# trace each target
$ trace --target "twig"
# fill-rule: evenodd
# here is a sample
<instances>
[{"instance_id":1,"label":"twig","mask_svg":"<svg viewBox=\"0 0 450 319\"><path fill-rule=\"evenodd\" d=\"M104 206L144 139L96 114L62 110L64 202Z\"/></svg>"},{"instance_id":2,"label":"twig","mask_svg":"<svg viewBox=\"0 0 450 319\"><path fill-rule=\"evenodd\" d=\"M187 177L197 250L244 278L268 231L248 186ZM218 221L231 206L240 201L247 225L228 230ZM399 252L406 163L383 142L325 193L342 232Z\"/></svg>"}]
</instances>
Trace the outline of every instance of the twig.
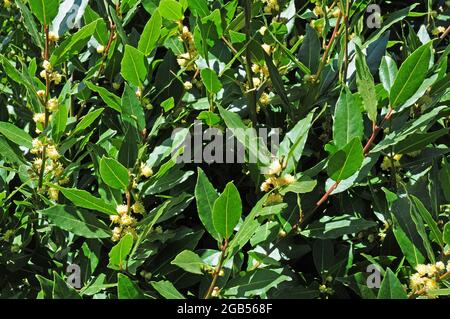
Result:
<instances>
[{"instance_id":1,"label":"twig","mask_svg":"<svg viewBox=\"0 0 450 319\"><path fill-rule=\"evenodd\" d=\"M314 77L315 82L319 79L322 72L324 68L330 52L333 44L337 36L340 25L340 24L342 17L342 12L340 12L338 16L334 30L331 38L327 46L321 61L317 72L315 76Z\"/></svg>"},{"instance_id":2,"label":"twig","mask_svg":"<svg viewBox=\"0 0 450 319\"><path fill-rule=\"evenodd\" d=\"M108 56L108 54L114 38L116 26L113 24L112 20L109 21L110 25L110 33L107 45L104 50L101 64L97 73L94 79L97 80L100 76L104 69L105 63Z\"/></svg>"},{"instance_id":3,"label":"twig","mask_svg":"<svg viewBox=\"0 0 450 319\"><path fill-rule=\"evenodd\" d=\"M253 73L251 67L251 53L250 48L248 44L251 38L251 10L252 0L246 0L244 8L245 16L245 26L247 46L246 49L246 61L245 65L248 84L249 88L247 92L248 103L250 118L253 124L253 127L256 127L257 122L256 101L256 91L254 90L253 79Z\"/></svg>"},{"instance_id":4,"label":"twig","mask_svg":"<svg viewBox=\"0 0 450 319\"><path fill-rule=\"evenodd\" d=\"M47 128L49 119L49 113L47 108L47 104L49 99L50 91L50 80L48 72L46 70L45 74L45 78L46 86L44 102L44 130ZM42 159L41 167L39 173L38 189L42 189L45 168L46 156L46 145L44 145L41 159ZM45 62L49 60L49 42L50 44L49 35L49 30L48 25L44 25L45 40L44 57Z\"/></svg>"},{"instance_id":5,"label":"twig","mask_svg":"<svg viewBox=\"0 0 450 319\"><path fill-rule=\"evenodd\" d=\"M381 129L385 123L385 122L390 120L393 114L394 110L390 107L388 112L381 122L379 126L375 124L373 126L373 130L371 135L369 139L364 147L364 154L365 158L369 154L371 146L372 146L375 139ZM341 181L336 181L328 190L316 204L315 208L309 216L328 199L328 198L339 185Z\"/></svg>"},{"instance_id":6,"label":"twig","mask_svg":"<svg viewBox=\"0 0 450 319\"><path fill-rule=\"evenodd\" d=\"M350 0L347 0L345 16L344 15L345 35L345 59L344 63L343 82L345 83L347 79L348 68L349 64L349 52L348 48L349 42L349 18L350 4Z\"/></svg>"},{"instance_id":7,"label":"twig","mask_svg":"<svg viewBox=\"0 0 450 319\"><path fill-rule=\"evenodd\" d=\"M448 27L447 28L441 36L440 39L443 40L450 32L450 26Z\"/></svg>"},{"instance_id":8,"label":"twig","mask_svg":"<svg viewBox=\"0 0 450 319\"><path fill-rule=\"evenodd\" d=\"M205 299L209 299L215 287L215 285L223 265L223 263L226 257L226 251L228 244L228 239L225 239L223 246L222 244L221 252L222 250L221 255L219 261L219 262L213 273L213 278L206 294L204 298Z\"/></svg>"}]
</instances>

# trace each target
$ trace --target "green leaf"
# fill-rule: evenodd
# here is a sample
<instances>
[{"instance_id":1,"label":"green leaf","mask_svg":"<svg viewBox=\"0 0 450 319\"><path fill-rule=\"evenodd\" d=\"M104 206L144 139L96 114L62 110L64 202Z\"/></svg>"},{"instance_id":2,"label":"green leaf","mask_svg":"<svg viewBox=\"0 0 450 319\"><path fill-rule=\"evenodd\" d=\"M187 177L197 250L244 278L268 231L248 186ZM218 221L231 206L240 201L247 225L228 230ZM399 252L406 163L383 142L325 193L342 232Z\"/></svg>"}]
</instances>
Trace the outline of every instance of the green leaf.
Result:
<instances>
[{"instance_id":1,"label":"green leaf","mask_svg":"<svg viewBox=\"0 0 450 319\"><path fill-rule=\"evenodd\" d=\"M377 99L374 81L373 77L367 64L366 59L362 52L358 46L356 46L356 50L357 54L356 59L356 79L358 90L362 98L364 106L369 118L373 122L371 123L376 123L377 119Z\"/></svg>"},{"instance_id":2,"label":"green leaf","mask_svg":"<svg viewBox=\"0 0 450 319\"><path fill-rule=\"evenodd\" d=\"M145 114L142 106L133 89L126 83L122 97L121 104L122 114L123 118L127 119L127 121L132 123L140 131L144 130L146 123L145 118Z\"/></svg>"},{"instance_id":3,"label":"green leaf","mask_svg":"<svg viewBox=\"0 0 450 319\"><path fill-rule=\"evenodd\" d=\"M277 154L279 158L285 156L286 166L284 170L283 170L285 174L288 174L295 170L297 165L298 164L303 153L304 148L308 137L309 131L313 123L314 110L301 120L287 133L285 137L281 143Z\"/></svg>"},{"instance_id":4,"label":"green leaf","mask_svg":"<svg viewBox=\"0 0 450 319\"><path fill-rule=\"evenodd\" d=\"M121 62L121 74L123 78L131 84L137 87L141 87L144 80L147 74L147 70L145 62L145 57L143 53L137 49L129 45L125 45L125 52L123 58Z\"/></svg>"},{"instance_id":5,"label":"green leaf","mask_svg":"<svg viewBox=\"0 0 450 319\"><path fill-rule=\"evenodd\" d=\"M441 186L441 188L448 203L449 201L450 203L450 165L447 161L445 157L444 158L442 168L439 173L439 179Z\"/></svg>"},{"instance_id":6,"label":"green leaf","mask_svg":"<svg viewBox=\"0 0 450 319\"><path fill-rule=\"evenodd\" d=\"M50 62L52 66L56 66L72 57L73 56L79 54L86 45L96 29L98 19L94 22L90 23L82 28L77 32L66 39L60 45L54 49L50 58Z\"/></svg>"},{"instance_id":7,"label":"green leaf","mask_svg":"<svg viewBox=\"0 0 450 319\"><path fill-rule=\"evenodd\" d=\"M397 66L392 58L388 56L384 56L382 59L379 71L380 80L385 90L389 93L391 90L393 84L398 73L398 69Z\"/></svg>"},{"instance_id":8,"label":"green leaf","mask_svg":"<svg viewBox=\"0 0 450 319\"><path fill-rule=\"evenodd\" d=\"M197 16L201 18L202 18L209 15L210 13L210 9L209 11L207 0L188 0L188 5L191 11L192 12Z\"/></svg>"},{"instance_id":9,"label":"green leaf","mask_svg":"<svg viewBox=\"0 0 450 319\"><path fill-rule=\"evenodd\" d=\"M181 20L183 16L183 9L180 3L174 0L161 0L158 9L160 12L161 16L168 20L173 22Z\"/></svg>"},{"instance_id":10,"label":"green leaf","mask_svg":"<svg viewBox=\"0 0 450 319\"><path fill-rule=\"evenodd\" d=\"M205 269L208 265L195 253L189 250L184 250L176 256L174 260L170 263L177 266L190 273L192 273L202 275Z\"/></svg>"},{"instance_id":11,"label":"green leaf","mask_svg":"<svg viewBox=\"0 0 450 319\"><path fill-rule=\"evenodd\" d=\"M111 215L116 215L116 210L114 206L106 202L102 199L96 197L92 195L87 191L73 188L65 188L58 185L52 184L52 187L56 188L61 191L61 193L75 205L80 207L93 210Z\"/></svg>"},{"instance_id":12,"label":"green leaf","mask_svg":"<svg viewBox=\"0 0 450 319\"><path fill-rule=\"evenodd\" d=\"M232 132L237 141L243 145L246 149L248 153L248 157L247 158L253 161L257 161L259 166L267 166L270 164L272 155L265 145L257 135L255 130L251 128L246 127L242 121L241 117L236 113L224 109L219 103L218 107L220 114L226 125Z\"/></svg>"},{"instance_id":13,"label":"green leaf","mask_svg":"<svg viewBox=\"0 0 450 319\"><path fill-rule=\"evenodd\" d=\"M204 226L211 236L217 240L220 240L220 236L216 230L213 224L213 207L215 202L218 197L217 191L214 188L201 168L198 168L198 175L197 182L195 188L195 196L197 205L197 209L199 217Z\"/></svg>"},{"instance_id":14,"label":"green leaf","mask_svg":"<svg viewBox=\"0 0 450 319\"><path fill-rule=\"evenodd\" d=\"M145 297L141 290L139 288L137 284L128 277L122 273L118 273L117 276L118 283L117 288L118 299L142 299Z\"/></svg>"},{"instance_id":15,"label":"green leaf","mask_svg":"<svg viewBox=\"0 0 450 319\"><path fill-rule=\"evenodd\" d=\"M53 281L46 278L42 276L37 274L36 277L40 284L41 290L39 293L40 297L38 295L37 299L52 299L53 297Z\"/></svg>"},{"instance_id":16,"label":"green leaf","mask_svg":"<svg viewBox=\"0 0 450 319\"><path fill-rule=\"evenodd\" d=\"M394 235L403 253L410 265L414 267L418 264L422 264L426 261L424 244L423 239L419 234L417 227L412 217L413 215L412 206L408 199L401 197L392 204L393 230Z\"/></svg>"},{"instance_id":17,"label":"green leaf","mask_svg":"<svg viewBox=\"0 0 450 319\"><path fill-rule=\"evenodd\" d=\"M307 176L302 176L301 178L287 186L283 187L283 188L280 192L281 195L284 195L290 192L298 194L305 194L310 192L313 191L317 184L317 181L313 180L312 180Z\"/></svg>"},{"instance_id":18,"label":"green leaf","mask_svg":"<svg viewBox=\"0 0 450 319\"><path fill-rule=\"evenodd\" d=\"M426 223L427 225L430 229L433 234L434 238L439 245L440 245L442 249L445 245L445 244L443 240L443 235L438 226L436 222L430 213L423 204L418 198L412 195L411 194L412 203L413 203L416 210Z\"/></svg>"},{"instance_id":19,"label":"green leaf","mask_svg":"<svg viewBox=\"0 0 450 319\"><path fill-rule=\"evenodd\" d=\"M381 284L380 289L378 293L377 299L407 299L407 295L401 283L392 271L388 268Z\"/></svg>"},{"instance_id":20,"label":"green leaf","mask_svg":"<svg viewBox=\"0 0 450 319\"><path fill-rule=\"evenodd\" d=\"M212 219L214 227L219 234L226 239L229 239L232 233L234 228L239 221L240 217L242 213L242 205L240 195L237 189L231 181L226 186L222 194L218 197L214 203L213 210Z\"/></svg>"},{"instance_id":21,"label":"green leaf","mask_svg":"<svg viewBox=\"0 0 450 319\"><path fill-rule=\"evenodd\" d=\"M129 128L125 135L119 150L118 157L119 162L129 169L131 169L135 166L138 155L138 140L137 142L138 133L134 127L129 127Z\"/></svg>"},{"instance_id":22,"label":"green leaf","mask_svg":"<svg viewBox=\"0 0 450 319\"><path fill-rule=\"evenodd\" d=\"M17 127L13 124L6 122L0 122L0 133L2 134L8 139L12 142L18 145L27 147L27 148L31 149L32 147L32 140L31 136L22 129L21 129Z\"/></svg>"},{"instance_id":23,"label":"green leaf","mask_svg":"<svg viewBox=\"0 0 450 319\"><path fill-rule=\"evenodd\" d=\"M228 248L228 252L227 259L231 258L244 247L251 238L257 229L259 228L260 224L255 218L260 214L263 209L263 207L267 201L269 194L267 193L259 200L250 212L246 217L243 222L240 226L238 231L230 242Z\"/></svg>"},{"instance_id":24,"label":"green leaf","mask_svg":"<svg viewBox=\"0 0 450 319\"><path fill-rule=\"evenodd\" d=\"M58 275L54 270L53 272L54 277L53 284L52 295L53 299L81 299L81 297L76 291L76 290L71 287L68 286L65 280Z\"/></svg>"},{"instance_id":25,"label":"green leaf","mask_svg":"<svg viewBox=\"0 0 450 319\"><path fill-rule=\"evenodd\" d=\"M151 282L151 284L156 291L162 296L167 299L185 299L185 298L175 287L170 281L164 281L154 282L155 281Z\"/></svg>"},{"instance_id":26,"label":"green leaf","mask_svg":"<svg viewBox=\"0 0 450 319\"><path fill-rule=\"evenodd\" d=\"M318 221L312 223L307 226L304 230L300 232L303 236L322 239L334 239L339 238L344 235L351 234L356 234L364 230L378 226L376 222L370 221L352 216L348 215L343 215L341 216L331 217L327 216L323 217Z\"/></svg>"},{"instance_id":27,"label":"green leaf","mask_svg":"<svg viewBox=\"0 0 450 319\"><path fill-rule=\"evenodd\" d=\"M287 114L291 114L292 112L289 100L287 96L281 76L278 70L275 66L270 56L265 52L263 52L265 60L269 73L270 78L272 82L274 90L278 94L281 99L282 104L284 108L284 110Z\"/></svg>"},{"instance_id":28,"label":"green leaf","mask_svg":"<svg viewBox=\"0 0 450 319\"><path fill-rule=\"evenodd\" d=\"M213 112L209 111L202 111L197 117L197 119L202 120L209 126L214 126L220 123L221 119L220 116Z\"/></svg>"},{"instance_id":29,"label":"green leaf","mask_svg":"<svg viewBox=\"0 0 450 319\"><path fill-rule=\"evenodd\" d=\"M407 102L416 92L421 86L427 75L432 55L432 41L419 48L410 55L401 66L393 84L390 93L389 101L392 108L395 109Z\"/></svg>"},{"instance_id":30,"label":"green leaf","mask_svg":"<svg viewBox=\"0 0 450 319\"><path fill-rule=\"evenodd\" d=\"M343 149L338 151L332 155L328 162L327 171L329 177L335 181L341 181L346 179L350 177L359 170L362 164L364 159L363 148L360 139L356 137L348 143Z\"/></svg>"},{"instance_id":31,"label":"green leaf","mask_svg":"<svg viewBox=\"0 0 450 319\"><path fill-rule=\"evenodd\" d=\"M38 19L42 25L49 26L56 15L57 15L59 6L59 0L29 0L30 8L32 12Z\"/></svg>"},{"instance_id":32,"label":"green leaf","mask_svg":"<svg viewBox=\"0 0 450 319\"><path fill-rule=\"evenodd\" d=\"M225 296L245 297L258 296L264 294L271 289L278 286L282 282L293 280L291 278L285 275L280 273L280 270L258 269L257 270L245 273L244 276L234 278L228 282L223 292Z\"/></svg>"},{"instance_id":33,"label":"green leaf","mask_svg":"<svg viewBox=\"0 0 450 319\"><path fill-rule=\"evenodd\" d=\"M334 144L338 149L342 149L346 145L355 138L359 138L361 140L363 136L363 120L360 108L356 100L348 88L346 86L342 91L336 105L334 117L333 134L333 138Z\"/></svg>"},{"instance_id":34,"label":"green leaf","mask_svg":"<svg viewBox=\"0 0 450 319\"><path fill-rule=\"evenodd\" d=\"M301 62L310 69L311 73L315 74L317 72L320 60L320 54L322 47L317 31L308 24L306 26L306 34L298 52L298 58L300 62Z\"/></svg>"},{"instance_id":35,"label":"green leaf","mask_svg":"<svg viewBox=\"0 0 450 319\"><path fill-rule=\"evenodd\" d=\"M120 113L122 112L121 106L121 102L120 98L113 93L106 89L102 87L96 85L88 81L85 81L86 86L91 90L99 94L102 99L106 104L108 106L112 108Z\"/></svg>"},{"instance_id":36,"label":"green leaf","mask_svg":"<svg viewBox=\"0 0 450 319\"><path fill-rule=\"evenodd\" d=\"M416 133L403 140L398 142L394 147L394 152L397 154L403 154L414 153L412 152L423 150L425 147L434 142L439 138L443 136L447 136L449 132L449 128L444 128L442 129L428 133Z\"/></svg>"},{"instance_id":37,"label":"green leaf","mask_svg":"<svg viewBox=\"0 0 450 319\"><path fill-rule=\"evenodd\" d=\"M52 129L52 136L56 143L57 142L58 142L65 131L67 123L68 117L68 111L67 107L65 103L64 103L59 106L59 107L57 112L53 115L52 124L53 124Z\"/></svg>"},{"instance_id":38,"label":"green leaf","mask_svg":"<svg viewBox=\"0 0 450 319\"><path fill-rule=\"evenodd\" d=\"M0 154L3 159L8 162L13 163L25 163L25 161L19 149L18 149L12 145L10 145L4 137L0 136Z\"/></svg>"},{"instance_id":39,"label":"green leaf","mask_svg":"<svg viewBox=\"0 0 450 319\"><path fill-rule=\"evenodd\" d=\"M31 36L35 44L42 49L44 48L43 40L42 39L41 35L40 35L36 24L31 12L22 0L16 0L15 2L20 10L21 11L25 26L28 32Z\"/></svg>"},{"instance_id":40,"label":"green leaf","mask_svg":"<svg viewBox=\"0 0 450 319\"><path fill-rule=\"evenodd\" d=\"M133 245L133 237L131 234L127 234L122 237L118 243L113 247L109 253L109 262L108 267L112 269L119 270L123 270L125 265L126 259L130 252Z\"/></svg>"},{"instance_id":41,"label":"green leaf","mask_svg":"<svg viewBox=\"0 0 450 319\"><path fill-rule=\"evenodd\" d=\"M165 100L166 101L161 102L161 106L164 110L164 112L168 112L169 111L173 108L175 107L174 97L171 97Z\"/></svg>"},{"instance_id":42,"label":"green leaf","mask_svg":"<svg viewBox=\"0 0 450 319\"><path fill-rule=\"evenodd\" d=\"M116 189L126 190L129 184L129 174L127 168L125 167L116 160L111 158L102 157L100 164L100 174L103 181L109 186Z\"/></svg>"},{"instance_id":43,"label":"green leaf","mask_svg":"<svg viewBox=\"0 0 450 319\"><path fill-rule=\"evenodd\" d=\"M335 264L334 255L334 250L333 241L326 239L322 240L315 240L312 248L313 252L313 258L315 266L318 272L322 277L324 279L326 279L328 273L330 268Z\"/></svg>"},{"instance_id":44,"label":"green leaf","mask_svg":"<svg viewBox=\"0 0 450 319\"><path fill-rule=\"evenodd\" d=\"M102 108L95 110L85 115L77 125L74 130L72 134L74 135L84 130L90 126L102 113L105 110Z\"/></svg>"},{"instance_id":45,"label":"green leaf","mask_svg":"<svg viewBox=\"0 0 450 319\"><path fill-rule=\"evenodd\" d=\"M444 227L443 238L444 242L448 245L450 245L450 222L448 222Z\"/></svg>"},{"instance_id":46,"label":"green leaf","mask_svg":"<svg viewBox=\"0 0 450 319\"><path fill-rule=\"evenodd\" d=\"M138 44L138 48L146 57L153 51L158 40L161 32L162 20L161 16L158 10L155 10L149 20L146 24L143 31Z\"/></svg>"},{"instance_id":47,"label":"green leaf","mask_svg":"<svg viewBox=\"0 0 450 319\"><path fill-rule=\"evenodd\" d=\"M210 93L216 94L221 90L222 86L222 85L216 73L212 70L208 68L206 68L201 70L201 77L206 88Z\"/></svg>"},{"instance_id":48,"label":"green leaf","mask_svg":"<svg viewBox=\"0 0 450 319\"><path fill-rule=\"evenodd\" d=\"M74 207L63 205L56 205L38 212L46 216L57 226L76 235L88 238L103 238L110 237L110 231L106 224L105 224L100 220L96 218L93 214L78 209Z\"/></svg>"}]
</instances>

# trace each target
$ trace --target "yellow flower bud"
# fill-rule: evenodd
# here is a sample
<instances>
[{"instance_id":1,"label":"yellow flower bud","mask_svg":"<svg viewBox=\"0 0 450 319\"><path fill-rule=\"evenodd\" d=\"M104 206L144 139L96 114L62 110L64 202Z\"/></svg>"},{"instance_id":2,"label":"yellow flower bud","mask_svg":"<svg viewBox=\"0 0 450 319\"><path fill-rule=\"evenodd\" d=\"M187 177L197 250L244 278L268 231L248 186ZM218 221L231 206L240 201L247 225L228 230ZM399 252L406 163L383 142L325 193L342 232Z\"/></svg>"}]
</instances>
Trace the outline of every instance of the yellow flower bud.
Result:
<instances>
[{"instance_id":1,"label":"yellow flower bud","mask_svg":"<svg viewBox=\"0 0 450 319\"><path fill-rule=\"evenodd\" d=\"M59 36L56 32L50 31L49 34L49 40L52 42L57 42L59 40Z\"/></svg>"},{"instance_id":2,"label":"yellow flower bud","mask_svg":"<svg viewBox=\"0 0 450 319\"><path fill-rule=\"evenodd\" d=\"M152 168L144 164L141 164L140 171L141 176L143 176L147 178L153 175L153 171Z\"/></svg>"},{"instance_id":3,"label":"yellow flower bud","mask_svg":"<svg viewBox=\"0 0 450 319\"><path fill-rule=\"evenodd\" d=\"M35 113L33 116L33 121L37 123L44 123L45 121L45 113Z\"/></svg>"},{"instance_id":4,"label":"yellow flower bud","mask_svg":"<svg viewBox=\"0 0 450 319\"><path fill-rule=\"evenodd\" d=\"M135 92L136 97L140 98L142 96L142 92L141 88L138 88Z\"/></svg>"},{"instance_id":5,"label":"yellow flower bud","mask_svg":"<svg viewBox=\"0 0 450 319\"><path fill-rule=\"evenodd\" d=\"M59 196L59 190L55 188L49 188L48 191L49 198L52 200L57 201Z\"/></svg>"},{"instance_id":6,"label":"yellow flower bud","mask_svg":"<svg viewBox=\"0 0 450 319\"><path fill-rule=\"evenodd\" d=\"M270 45L264 43L264 44L261 45L262 49L269 55L271 54L272 49Z\"/></svg>"},{"instance_id":7,"label":"yellow flower bud","mask_svg":"<svg viewBox=\"0 0 450 319\"><path fill-rule=\"evenodd\" d=\"M52 160L57 160L60 156L58 152L54 146L52 145L51 145L46 148L46 153L47 157L51 159Z\"/></svg>"},{"instance_id":8,"label":"yellow flower bud","mask_svg":"<svg viewBox=\"0 0 450 319\"><path fill-rule=\"evenodd\" d=\"M267 30L267 27L266 26L262 26L258 31L261 35L264 35Z\"/></svg>"},{"instance_id":9,"label":"yellow flower bud","mask_svg":"<svg viewBox=\"0 0 450 319\"><path fill-rule=\"evenodd\" d=\"M131 207L134 213L139 214L143 214L145 212L145 208L141 202L140 201L136 201L132 206L133 207Z\"/></svg>"},{"instance_id":10,"label":"yellow flower bud","mask_svg":"<svg viewBox=\"0 0 450 319\"><path fill-rule=\"evenodd\" d=\"M128 213L128 206L126 205L118 205L116 208L116 210L119 215L123 215Z\"/></svg>"},{"instance_id":11,"label":"yellow flower bud","mask_svg":"<svg viewBox=\"0 0 450 319\"><path fill-rule=\"evenodd\" d=\"M48 99L47 105L47 109L52 112L57 111L59 106L59 102L57 98L53 98L49 100Z\"/></svg>"},{"instance_id":12,"label":"yellow flower bud","mask_svg":"<svg viewBox=\"0 0 450 319\"><path fill-rule=\"evenodd\" d=\"M259 102L263 105L268 105L270 102L270 98L268 94L264 92L260 95Z\"/></svg>"},{"instance_id":13,"label":"yellow flower bud","mask_svg":"<svg viewBox=\"0 0 450 319\"><path fill-rule=\"evenodd\" d=\"M96 49L96 50L98 54L102 54L104 53L105 47L103 45L99 45Z\"/></svg>"},{"instance_id":14,"label":"yellow flower bud","mask_svg":"<svg viewBox=\"0 0 450 319\"><path fill-rule=\"evenodd\" d=\"M47 60L44 60L43 65L44 70L49 73L52 72L52 67L51 63Z\"/></svg>"},{"instance_id":15,"label":"yellow flower bud","mask_svg":"<svg viewBox=\"0 0 450 319\"><path fill-rule=\"evenodd\" d=\"M193 86L191 82L189 81L185 81L183 84L185 90L191 90Z\"/></svg>"},{"instance_id":16,"label":"yellow flower bud","mask_svg":"<svg viewBox=\"0 0 450 319\"><path fill-rule=\"evenodd\" d=\"M110 215L109 217L111 222L116 224L120 222L120 216L118 215Z\"/></svg>"}]
</instances>

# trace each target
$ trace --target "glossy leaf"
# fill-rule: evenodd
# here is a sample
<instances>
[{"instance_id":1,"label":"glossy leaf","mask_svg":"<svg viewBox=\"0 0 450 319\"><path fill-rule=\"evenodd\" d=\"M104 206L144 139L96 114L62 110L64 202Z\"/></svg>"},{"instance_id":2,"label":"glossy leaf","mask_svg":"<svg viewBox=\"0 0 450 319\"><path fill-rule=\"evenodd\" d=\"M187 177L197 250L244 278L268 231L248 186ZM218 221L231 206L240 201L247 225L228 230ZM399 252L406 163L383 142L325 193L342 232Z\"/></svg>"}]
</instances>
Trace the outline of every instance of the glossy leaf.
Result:
<instances>
[{"instance_id":1,"label":"glossy leaf","mask_svg":"<svg viewBox=\"0 0 450 319\"><path fill-rule=\"evenodd\" d=\"M212 220L214 227L219 234L225 239L229 239L233 232L234 227L236 226L239 220L242 213L242 206L241 199L239 193L237 189L231 181L226 186L222 194L216 199L214 203L212 216Z\"/></svg>"},{"instance_id":2,"label":"glossy leaf","mask_svg":"<svg viewBox=\"0 0 450 319\"><path fill-rule=\"evenodd\" d=\"M74 207L62 205L56 205L47 209L39 211L42 214L48 217L52 223L59 227L76 235L88 238L105 238L110 236L110 232L107 226L92 214L78 209Z\"/></svg>"},{"instance_id":3,"label":"glossy leaf","mask_svg":"<svg viewBox=\"0 0 450 319\"><path fill-rule=\"evenodd\" d=\"M124 190L128 187L129 183L129 175L128 171L124 166L114 159L110 158L103 157L100 162L100 174L104 182L109 186L116 189L120 189Z\"/></svg>"},{"instance_id":4,"label":"glossy leaf","mask_svg":"<svg viewBox=\"0 0 450 319\"><path fill-rule=\"evenodd\" d=\"M429 42L412 53L401 66L393 84L389 95L390 106L394 109L400 106L413 96L420 87L422 83L426 78L429 67L432 54L431 50L432 42Z\"/></svg>"}]
</instances>

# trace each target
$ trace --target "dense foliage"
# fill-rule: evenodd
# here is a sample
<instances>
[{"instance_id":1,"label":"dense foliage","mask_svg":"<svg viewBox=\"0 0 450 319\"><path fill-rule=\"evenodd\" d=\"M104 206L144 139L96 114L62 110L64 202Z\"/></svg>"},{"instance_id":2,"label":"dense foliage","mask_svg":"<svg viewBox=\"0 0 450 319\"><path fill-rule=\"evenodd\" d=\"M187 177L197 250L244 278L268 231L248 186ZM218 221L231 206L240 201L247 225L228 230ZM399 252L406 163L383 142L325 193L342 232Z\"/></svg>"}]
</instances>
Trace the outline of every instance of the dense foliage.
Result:
<instances>
[{"instance_id":1,"label":"dense foliage","mask_svg":"<svg viewBox=\"0 0 450 319\"><path fill-rule=\"evenodd\" d=\"M433 298L450 296L450 144L449 1L313 0L1 0L0 9L0 297L7 298ZM198 127L204 132L211 128L224 133L230 131L245 147L246 161L211 161L188 157L191 134ZM268 146L253 147L265 137L245 128L265 129L273 136L280 132L280 148L271 154ZM231 153L218 142L213 154ZM203 146L207 151L209 140L204 137Z\"/></svg>"}]
</instances>

